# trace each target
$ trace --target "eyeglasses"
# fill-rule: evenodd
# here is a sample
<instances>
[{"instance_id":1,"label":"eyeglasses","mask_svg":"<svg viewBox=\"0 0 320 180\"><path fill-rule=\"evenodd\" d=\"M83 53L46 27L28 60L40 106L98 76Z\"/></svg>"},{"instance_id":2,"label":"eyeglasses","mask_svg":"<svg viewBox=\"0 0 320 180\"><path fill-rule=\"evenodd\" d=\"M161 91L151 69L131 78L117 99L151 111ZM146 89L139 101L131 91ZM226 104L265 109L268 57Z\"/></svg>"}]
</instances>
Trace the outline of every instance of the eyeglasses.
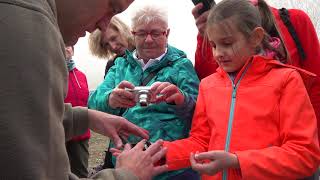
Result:
<instances>
[{"instance_id":1,"label":"eyeglasses","mask_svg":"<svg viewBox=\"0 0 320 180\"><path fill-rule=\"evenodd\" d=\"M138 38L142 39L146 39L149 34L153 40L159 39L161 37L166 35L167 33L167 31L153 31L149 32L141 31L138 32L132 31L132 34Z\"/></svg>"}]
</instances>

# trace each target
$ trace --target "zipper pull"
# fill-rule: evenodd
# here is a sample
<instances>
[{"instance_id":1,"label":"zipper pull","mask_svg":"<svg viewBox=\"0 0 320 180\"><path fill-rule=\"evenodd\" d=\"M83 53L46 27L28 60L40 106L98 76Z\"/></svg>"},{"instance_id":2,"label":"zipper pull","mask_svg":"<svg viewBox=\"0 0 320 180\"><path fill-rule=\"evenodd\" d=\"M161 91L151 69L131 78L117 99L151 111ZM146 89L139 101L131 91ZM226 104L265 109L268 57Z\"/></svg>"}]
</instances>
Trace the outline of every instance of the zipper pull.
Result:
<instances>
[{"instance_id":1,"label":"zipper pull","mask_svg":"<svg viewBox=\"0 0 320 180\"><path fill-rule=\"evenodd\" d=\"M233 87L232 98L236 98L236 86L234 85Z\"/></svg>"}]
</instances>

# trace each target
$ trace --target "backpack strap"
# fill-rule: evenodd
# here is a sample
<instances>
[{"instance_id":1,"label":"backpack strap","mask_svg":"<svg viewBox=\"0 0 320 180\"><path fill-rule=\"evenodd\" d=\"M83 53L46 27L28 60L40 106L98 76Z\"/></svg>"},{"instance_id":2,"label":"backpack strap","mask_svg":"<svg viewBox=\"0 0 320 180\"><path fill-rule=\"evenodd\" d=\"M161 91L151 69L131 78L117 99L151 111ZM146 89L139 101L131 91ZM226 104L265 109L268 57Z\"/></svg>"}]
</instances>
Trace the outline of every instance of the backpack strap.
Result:
<instances>
[{"instance_id":1,"label":"backpack strap","mask_svg":"<svg viewBox=\"0 0 320 180\"><path fill-rule=\"evenodd\" d=\"M292 24L290 20L290 16L289 12L286 8L282 8L278 10L280 15L281 19L287 28L297 47L300 58L304 60L306 57L306 55L301 43L298 37L293 25Z\"/></svg>"}]
</instances>

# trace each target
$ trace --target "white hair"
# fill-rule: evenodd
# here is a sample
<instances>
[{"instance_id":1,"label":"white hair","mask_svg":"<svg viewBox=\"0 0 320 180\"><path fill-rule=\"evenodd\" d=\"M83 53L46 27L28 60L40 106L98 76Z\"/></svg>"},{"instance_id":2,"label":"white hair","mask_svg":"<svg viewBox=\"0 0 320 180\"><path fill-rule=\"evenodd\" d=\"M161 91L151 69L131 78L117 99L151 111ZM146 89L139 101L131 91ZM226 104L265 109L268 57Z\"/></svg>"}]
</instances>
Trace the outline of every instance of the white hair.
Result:
<instances>
[{"instance_id":1,"label":"white hair","mask_svg":"<svg viewBox=\"0 0 320 180\"><path fill-rule=\"evenodd\" d=\"M155 22L159 21L164 23L166 27L164 28L168 28L168 9L160 6L156 6L148 5L137 10L134 14L132 18L132 29L133 29L138 25L143 24L147 24L151 22Z\"/></svg>"}]
</instances>

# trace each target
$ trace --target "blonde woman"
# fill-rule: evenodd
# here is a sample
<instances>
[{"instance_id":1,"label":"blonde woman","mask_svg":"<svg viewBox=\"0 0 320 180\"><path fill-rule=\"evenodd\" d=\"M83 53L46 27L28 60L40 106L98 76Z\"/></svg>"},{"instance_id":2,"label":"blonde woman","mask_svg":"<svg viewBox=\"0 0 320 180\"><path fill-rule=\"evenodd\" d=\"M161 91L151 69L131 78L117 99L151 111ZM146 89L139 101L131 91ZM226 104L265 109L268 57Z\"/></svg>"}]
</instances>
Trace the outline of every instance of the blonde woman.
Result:
<instances>
[{"instance_id":1,"label":"blonde woman","mask_svg":"<svg viewBox=\"0 0 320 180\"><path fill-rule=\"evenodd\" d=\"M108 63L107 63L105 71L105 75L106 75L108 71L114 64L115 59L124 55L127 49L131 51L131 50L135 49L135 46L133 42L133 37L131 33L130 28L117 17L115 16L111 19L110 23L105 32L102 32L98 29L91 34L89 38L89 47L92 54L100 58L107 59L108 59Z\"/></svg>"}]
</instances>

